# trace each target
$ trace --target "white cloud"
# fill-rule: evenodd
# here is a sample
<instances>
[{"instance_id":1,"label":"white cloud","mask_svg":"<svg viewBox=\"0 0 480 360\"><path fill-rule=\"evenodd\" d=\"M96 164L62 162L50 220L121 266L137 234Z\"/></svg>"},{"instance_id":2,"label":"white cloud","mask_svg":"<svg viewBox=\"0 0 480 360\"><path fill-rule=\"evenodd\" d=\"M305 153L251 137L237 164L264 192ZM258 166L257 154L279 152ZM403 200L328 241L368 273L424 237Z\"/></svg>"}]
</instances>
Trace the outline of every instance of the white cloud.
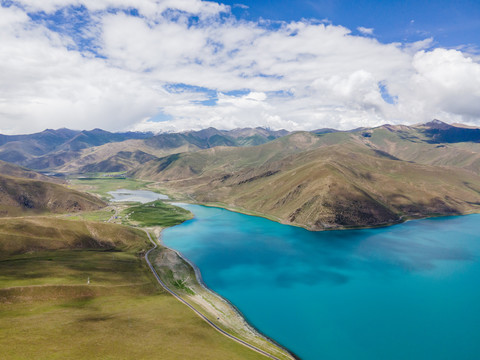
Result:
<instances>
[{"instance_id":1,"label":"white cloud","mask_svg":"<svg viewBox=\"0 0 480 360\"><path fill-rule=\"evenodd\" d=\"M409 54L413 55L419 51L424 50L430 49L434 44L434 39L430 37L422 40L411 43L404 44L403 49L409 53Z\"/></svg>"},{"instance_id":2,"label":"white cloud","mask_svg":"<svg viewBox=\"0 0 480 360\"><path fill-rule=\"evenodd\" d=\"M107 66L102 60L84 58L77 52L67 50L66 46L70 44L69 40L38 26L32 26L19 16L15 25L0 26L0 74L0 127L11 132L26 132L42 130L47 127L62 127L81 128L104 127L112 129L129 127L133 119L148 115L156 106L158 93L149 88L138 74L128 73L123 70ZM0 18L8 17L19 10L0 8ZM135 107L131 106L132 99L139 103Z\"/></svg>"},{"instance_id":3,"label":"white cloud","mask_svg":"<svg viewBox=\"0 0 480 360\"><path fill-rule=\"evenodd\" d=\"M245 5L246 4L237 3L232 6L234 7L243 9L247 10L245 9L249 9L249 6Z\"/></svg>"},{"instance_id":4,"label":"white cloud","mask_svg":"<svg viewBox=\"0 0 480 360\"><path fill-rule=\"evenodd\" d=\"M480 125L480 63L460 50L431 49L435 41L430 38L411 44L383 44L370 37L352 35L348 28L310 21L284 23L276 27L235 19L227 6L196 0L54 0L46 1L22 0L23 6L29 11L52 12L70 5L83 5L89 10L93 20L78 36L93 37L99 57L77 46L69 34L54 32L40 22L33 22L21 7L0 7L0 130L10 132L29 132L53 127L160 130L180 130L212 126L223 128L250 126L269 126L274 128L305 129L331 127L344 129L386 123L414 123L430 120L434 117L454 121L466 121ZM382 97L380 82L395 99L395 104L389 104ZM134 16L122 11L104 11L113 8L130 9L135 7L141 16ZM162 112L168 120L159 123L147 120ZM214 107L203 104L214 93L218 98ZM358 28L360 32L371 35L374 29ZM199 20L190 21L193 13ZM229 93L239 90L240 96Z\"/></svg>"},{"instance_id":5,"label":"white cloud","mask_svg":"<svg viewBox=\"0 0 480 360\"><path fill-rule=\"evenodd\" d=\"M374 31L374 28L368 28L360 26L361 27L357 27L357 30L364 35L373 35Z\"/></svg>"},{"instance_id":6,"label":"white cloud","mask_svg":"<svg viewBox=\"0 0 480 360\"><path fill-rule=\"evenodd\" d=\"M414 95L428 97L428 101L425 105L425 110L427 113L436 112L441 113L445 116L454 118L463 117L466 121L478 120L480 113L480 64L473 61L473 59L456 50L436 49L430 52L420 51L414 57L413 62L413 66L417 72L413 77L410 87L414 89Z\"/></svg>"}]
</instances>

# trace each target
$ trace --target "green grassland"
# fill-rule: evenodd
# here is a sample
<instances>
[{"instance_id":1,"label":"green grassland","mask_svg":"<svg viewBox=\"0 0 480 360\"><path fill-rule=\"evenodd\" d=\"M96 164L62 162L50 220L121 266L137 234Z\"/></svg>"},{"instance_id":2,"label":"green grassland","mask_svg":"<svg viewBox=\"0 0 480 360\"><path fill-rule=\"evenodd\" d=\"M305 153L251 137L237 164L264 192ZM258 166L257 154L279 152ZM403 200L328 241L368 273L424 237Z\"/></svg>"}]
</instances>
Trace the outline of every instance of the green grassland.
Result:
<instances>
[{"instance_id":1,"label":"green grassland","mask_svg":"<svg viewBox=\"0 0 480 360\"><path fill-rule=\"evenodd\" d=\"M107 210L102 210L87 212L83 212L72 214L63 215L62 217L71 220L80 220L95 221L104 222L108 221L115 212L114 209L108 210L108 207Z\"/></svg>"},{"instance_id":2,"label":"green grassland","mask_svg":"<svg viewBox=\"0 0 480 360\"><path fill-rule=\"evenodd\" d=\"M2 359L203 359L263 359L266 358L236 343L217 333L171 296L159 293L157 294L132 294L92 297L78 300L74 299L55 302L36 301L28 304L1 304L0 321L0 346L2 350Z\"/></svg>"},{"instance_id":3,"label":"green grassland","mask_svg":"<svg viewBox=\"0 0 480 360\"><path fill-rule=\"evenodd\" d=\"M0 346L3 359L150 359L154 358L171 359L260 359L262 356L228 339L215 331L179 302L160 288L142 258L143 254L151 245L142 231L122 226L95 222L66 220L52 217L31 217L27 218L0 218Z\"/></svg>"},{"instance_id":4,"label":"green grassland","mask_svg":"<svg viewBox=\"0 0 480 360\"><path fill-rule=\"evenodd\" d=\"M107 199L111 197L107 192L122 189L136 190L145 188L151 182L124 177L114 177L102 176L102 174L95 174L89 177L69 178L69 182L74 189L98 194Z\"/></svg>"},{"instance_id":5,"label":"green grassland","mask_svg":"<svg viewBox=\"0 0 480 360\"><path fill-rule=\"evenodd\" d=\"M192 218L193 214L187 210L157 200L157 201L139 205L131 206L122 212L122 218L126 223L137 225L144 227L159 226L164 227L168 227L180 224L183 222Z\"/></svg>"}]
</instances>

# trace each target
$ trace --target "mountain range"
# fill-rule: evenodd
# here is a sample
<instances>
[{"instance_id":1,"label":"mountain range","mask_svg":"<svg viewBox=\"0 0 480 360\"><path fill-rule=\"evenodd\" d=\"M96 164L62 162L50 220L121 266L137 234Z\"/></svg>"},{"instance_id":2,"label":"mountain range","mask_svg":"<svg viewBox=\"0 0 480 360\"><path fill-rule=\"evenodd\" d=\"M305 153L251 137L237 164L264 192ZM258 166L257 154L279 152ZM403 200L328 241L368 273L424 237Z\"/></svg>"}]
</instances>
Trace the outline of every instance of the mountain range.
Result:
<instances>
[{"instance_id":1,"label":"mountain range","mask_svg":"<svg viewBox=\"0 0 480 360\"><path fill-rule=\"evenodd\" d=\"M228 131L209 128L204 130L179 133L165 133L159 134L134 132L114 133L99 129L87 131L79 131L67 129L60 129L56 130L48 129L42 132L28 135L0 135L0 160L6 161L37 170L53 170L71 172L99 171L95 167L83 168L107 160L103 166L113 168L117 171L124 171L130 168L129 164L122 164L124 160L128 158L140 163L144 162L147 155L160 156L176 152L191 151L219 146L244 146L259 145L287 134L287 131L273 131L261 128L251 129L239 129ZM114 156L122 152L116 159Z\"/></svg>"},{"instance_id":2,"label":"mountain range","mask_svg":"<svg viewBox=\"0 0 480 360\"><path fill-rule=\"evenodd\" d=\"M263 215L269 216L281 222L303 226L309 229L318 230L362 226L377 226L399 222L405 219L426 216L466 213L480 209L480 178L471 158L479 155L480 149L474 155L465 151L463 142L460 147L432 144L426 141L415 140L411 146L416 146L419 152L429 151L430 156L422 155L417 162L400 159L400 155L413 155L408 152L409 146L399 135L405 135L406 129L387 126L370 130L354 132L335 132L318 135L307 132L298 132L257 147L243 148L233 148L219 147L192 153L177 154L151 161L130 174L135 177L157 181L164 187L184 193L202 203L216 203L231 208L245 209ZM458 167L431 165L440 162L451 165L461 157L465 160ZM394 155L386 151L387 145L396 150ZM412 129L410 136L424 130ZM469 144L473 149L475 144Z\"/></svg>"},{"instance_id":3,"label":"mountain range","mask_svg":"<svg viewBox=\"0 0 480 360\"><path fill-rule=\"evenodd\" d=\"M413 126L391 125L342 131L323 129L310 132L275 131L259 128L238 129L228 131L211 128L198 131L159 134L143 133L111 133L98 129L90 131L48 130L38 134L0 137L0 159L38 170L68 173L124 172L131 177L156 182L157 187L200 203L212 204L268 217L281 222L305 227L314 230L386 225L414 218L429 216L462 214L480 211L480 129L434 121Z\"/></svg>"}]
</instances>

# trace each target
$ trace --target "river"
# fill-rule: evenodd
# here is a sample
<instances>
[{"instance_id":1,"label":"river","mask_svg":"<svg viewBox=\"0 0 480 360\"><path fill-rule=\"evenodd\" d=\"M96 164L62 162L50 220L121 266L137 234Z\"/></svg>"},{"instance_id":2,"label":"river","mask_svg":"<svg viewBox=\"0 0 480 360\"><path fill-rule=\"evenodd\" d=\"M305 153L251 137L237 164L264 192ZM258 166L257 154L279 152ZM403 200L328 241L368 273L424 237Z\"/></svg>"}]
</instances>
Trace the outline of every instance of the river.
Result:
<instances>
[{"instance_id":1,"label":"river","mask_svg":"<svg viewBox=\"0 0 480 360\"><path fill-rule=\"evenodd\" d=\"M163 241L166 245L179 251L199 267L206 285L233 303L257 329L306 360L331 359L480 359L480 215L424 219L384 228L342 231L314 232L222 209L193 205L181 205L195 214L195 218L178 226L164 230Z\"/></svg>"}]
</instances>

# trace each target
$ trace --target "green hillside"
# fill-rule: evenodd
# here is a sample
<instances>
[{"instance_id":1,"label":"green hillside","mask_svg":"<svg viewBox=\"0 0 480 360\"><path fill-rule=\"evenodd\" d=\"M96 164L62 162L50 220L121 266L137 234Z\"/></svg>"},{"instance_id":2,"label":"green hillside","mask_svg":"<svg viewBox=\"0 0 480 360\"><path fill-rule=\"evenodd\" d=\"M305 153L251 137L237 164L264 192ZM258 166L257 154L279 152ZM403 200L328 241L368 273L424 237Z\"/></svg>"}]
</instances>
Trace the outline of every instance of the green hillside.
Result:
<instances>
[{"instance_id":1,"label":"green hillside","mask_svg":"<svg viewBox=\"0 0 480 360\"><path fill-rule=\"evenodd\" d=\"M164 228L174 226L182 223L187 220L191 219L194 216L187 210L158 200L149 203L137 205L129 207L122 212L122 218L124 218L127 223L137 226L148 227L155 226L159 226Z\"/></svg>"},{"instance_id":2,"label":"green hillside","mask_svg":"<svg viewBox=\"0 0 480 360\"><path fill-rule=\"evenodd\" d=\"M262 359L262 356L228 339L214 330L178 301L161 289L142 259L142 254L152 246L144 232L122 226L90 222L79 222L48 217L33 217L29 218L0 218L0 347L2 351L1 359L132 359L136 358L191 359Z\"/></svg>"}]
</instances>

